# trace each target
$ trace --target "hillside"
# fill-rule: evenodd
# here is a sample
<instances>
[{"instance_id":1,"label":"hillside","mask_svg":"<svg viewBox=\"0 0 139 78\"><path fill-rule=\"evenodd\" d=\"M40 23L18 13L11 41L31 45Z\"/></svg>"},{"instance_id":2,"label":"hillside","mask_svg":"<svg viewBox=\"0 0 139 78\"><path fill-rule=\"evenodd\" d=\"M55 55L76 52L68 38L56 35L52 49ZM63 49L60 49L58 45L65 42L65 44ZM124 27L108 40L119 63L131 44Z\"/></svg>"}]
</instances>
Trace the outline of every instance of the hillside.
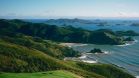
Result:
<instances>
[{"instance_id":1,"label":"hillside","mask_svg":"<svg viewBox=\"0 0 139 78\"><path fill-rule=\"evenodd\" d=\"M120 74L122 74L121 78L134 78L134 77L116 68L108 65L106 65L109 68L105 69L105 66L105 64L103 69L103 65L102 63L101 68L100 70L91 72L93 71L88 70L88 66L90 68L87 63L87 67L86 64L86 63L75 62L59 60L63 58L60 58L55 56L50 54L50 53L54 54L59 54L59 51L60 47L59 45L55 45L55 46L59 46L58 48L52 48L53 52L52 50L49 54L49 52L45 51L41 51L40 47L41 48L43 49L44 46L39 46L39 48L40 49L33 47L34 46L38 46L37 44L33 44L31 47L30 45L26 45L21 39L18 43L18 39L21 37L20 36L16 37L1 37L0 42L0 71L3 72L34 72L56 70L66 70L76 74L80 76L82 76L86 78L103 78L104 75L104 78L110 75L111 74L103 74L103 72L99 73L99 71L104 71L116 73L117 72L117 74L114 74L112 78L120 78L118 77L114 77L114 75L116 75L120 76ZM100 64L94 66L92 63L92 65L93 69L97 69L96 66L98 66L98 69ZM50 42L45 44L49 45L53 45L55 44L54 43L49 41ZM69 56L68 52L71 53L67 50L63 50L60 53L64 52L68 54ZM31 42L33 42L33 38L31 36L30 41L30 43ZM50 46L46 46L45 49L52 47ZM24 36L20 38L22 38L23 40L27 40L24 38L23 38ZM40 40L40 44L44 41L42 39L42 42ZM86 67L84 68L82 68L82 64L84 66ZM63 57L66 55L62 54L59 56L63 55ZM14 42L14 40L17 41L17 42ZM122 73L118 73L119 71ZM25 36L26 37L28 38L28 36ZM28 43L26 44L29 44L29 41ZM113 70L110 69L112 68ZM116 71L118 70L118 72ZM2 75L1 73L0 75ZM126 77L127 76L129 77Z\"/></svg>"},{"instance_id":2,"label":"hillside","mask_svg":"<svg viewBox=\"0 0 139 78\"><path fill-rule=\"evenodd\" d=\"M100 44L104 44L115 45L124 44L125 42L123 37L119 36L112 31L109 32L105 31L98 30L96 31L92 31L86 30L79 28L75 28L71 26L65 27L59 27L54 25L50 25L42 23L32 23L26 22L19 20L7 20L1 19L0 22L0 28L1 26L0 32L2 36L2 34L5 35L12 35L16 33L20 33L31 36L38 37L49 40L51 40L59 42L66 42L79 43L83 43Z\"/></svg>"}]
</instances>

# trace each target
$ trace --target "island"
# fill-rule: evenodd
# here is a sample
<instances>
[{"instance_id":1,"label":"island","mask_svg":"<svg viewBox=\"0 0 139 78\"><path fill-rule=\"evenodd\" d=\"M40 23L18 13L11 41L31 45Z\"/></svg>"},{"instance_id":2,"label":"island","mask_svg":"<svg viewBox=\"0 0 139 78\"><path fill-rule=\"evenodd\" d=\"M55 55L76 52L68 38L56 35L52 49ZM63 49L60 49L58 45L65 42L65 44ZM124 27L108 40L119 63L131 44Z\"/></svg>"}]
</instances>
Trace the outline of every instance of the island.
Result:
<instances>
[{"instance_id":1,"label":"island","mask_svg":"<svg viewBox=\"0 0 139 78\"><path fill-rule=\"evenodd\" d=\"M104 53L101 49L95 48L89 52L87 53L95 53L93 54L100 53Z\"/></svg>"},{"instance_id":2,"label":"island","mask_svg":"<svg viewBox=\"0 0 139 78\"><path fill-rule=\"evenodd\" d=\"M139 23L132 23L131 26L139 26Z\"/></svg>"},{"instance_id":3,"label":"island","mask_svg":"<svg viewBox=\"0 0 139 78\"><path fill-rule=\"evenodd\" d=\"M129 31L116 31L115 33L119 36L139 36L139 33L136 32L132 30L127 30Z\"/></svg>"},{"instance_id":4,"label":"island","mask_svg":"<svg viewBox=\"0 0 139 78\"><path fill-rule=\"evenodd\" d=\"M66 24L67 25L80 24L94 24L92 21L88 20L75 18L73 19L67 19L61 18L59 19L50 19L45 22L46 24L57 25L61 25Z\"/></svg>"}]
</instances>

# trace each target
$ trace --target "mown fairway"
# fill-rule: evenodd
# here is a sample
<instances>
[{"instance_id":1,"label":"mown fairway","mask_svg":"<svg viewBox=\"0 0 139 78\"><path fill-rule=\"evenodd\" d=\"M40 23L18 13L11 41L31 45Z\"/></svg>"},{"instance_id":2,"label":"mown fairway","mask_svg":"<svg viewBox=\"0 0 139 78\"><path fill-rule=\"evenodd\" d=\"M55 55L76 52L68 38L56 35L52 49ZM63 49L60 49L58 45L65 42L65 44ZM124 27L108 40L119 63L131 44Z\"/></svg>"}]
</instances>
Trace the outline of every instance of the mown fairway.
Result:
<instances>
[{"instance_id":1,"label":"mown fairway","mask_svg":"<svg viewBox=\"0 0 139 78\"><path fill-rule=\"evenodd\" d=\"M52 71L46 72L32 73L0 73L0 78L82 78L72 73L66 71L60 70L58 71Z\"/></svg>"}]
</instances>

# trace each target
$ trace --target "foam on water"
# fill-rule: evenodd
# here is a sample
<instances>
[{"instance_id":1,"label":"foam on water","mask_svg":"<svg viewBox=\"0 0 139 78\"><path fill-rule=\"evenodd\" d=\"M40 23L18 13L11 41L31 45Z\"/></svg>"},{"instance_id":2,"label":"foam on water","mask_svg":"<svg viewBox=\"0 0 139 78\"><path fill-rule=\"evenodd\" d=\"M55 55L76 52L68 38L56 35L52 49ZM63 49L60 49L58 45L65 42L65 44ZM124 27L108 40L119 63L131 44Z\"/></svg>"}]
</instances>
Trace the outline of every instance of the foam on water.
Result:
<instances>
[{"instance_id":1,"label":"foam on water","mask_svg":"<svg viewBox=\"0 0 139 78\"><path fill-rule=\"evenodd\" d=\"M90 60L82 60L83 62L90 63L97 63L97 59L96 61Z\"/></svg>"},{"instance_id":2,"label":"foam on water","mask_svg":"<svg viewBox=\"0 0 139 78\"><path fill-rule=\"evenodd\" d=\"M87 56L85 54L80 57L78 58L83 59L87 57Z\"/></svg>"}]
</instances>

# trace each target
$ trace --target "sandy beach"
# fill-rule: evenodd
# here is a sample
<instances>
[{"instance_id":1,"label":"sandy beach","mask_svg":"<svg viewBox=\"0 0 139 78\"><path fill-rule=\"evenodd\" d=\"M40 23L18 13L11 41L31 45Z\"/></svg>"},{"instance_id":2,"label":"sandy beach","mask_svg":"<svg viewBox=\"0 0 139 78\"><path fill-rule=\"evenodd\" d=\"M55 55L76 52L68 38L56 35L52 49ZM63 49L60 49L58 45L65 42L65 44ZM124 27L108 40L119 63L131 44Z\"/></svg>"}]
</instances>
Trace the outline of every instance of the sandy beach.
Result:
<instances>
[{"instance_id":1,"label":"sandy beach","mask_svg":"<svg viewBox=\"0 0 139 78\"><path fill-rule=\"evenodd\" d=\"M84 46L88 44L76 43L60 43L60 45L65 46L71 47L74 46Z\"/></svg>"}]
</instances>

